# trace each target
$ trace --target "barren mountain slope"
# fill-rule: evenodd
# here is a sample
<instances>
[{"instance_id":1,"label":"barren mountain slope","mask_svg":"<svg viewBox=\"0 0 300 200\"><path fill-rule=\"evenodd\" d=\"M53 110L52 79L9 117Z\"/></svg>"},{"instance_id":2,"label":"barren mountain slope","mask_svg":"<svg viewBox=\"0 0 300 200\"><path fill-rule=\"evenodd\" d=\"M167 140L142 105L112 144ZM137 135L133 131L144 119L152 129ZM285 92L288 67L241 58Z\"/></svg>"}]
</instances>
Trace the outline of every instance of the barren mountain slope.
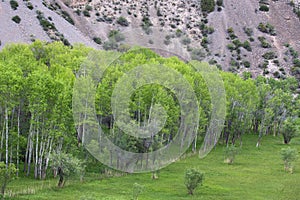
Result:
<instances>
[{"instance_id":1,"label":"barren mountain slope","mask_svg":"<svg viewBox=\"0 0 300 200\"><path fill-rule=\"evenodd\" d=\"M7 0L0 2L0 39L2 43L1 47L10 42L29 42L35 39L49 40L61 40L66 44L79 42L97 48L125 50L131 45L138 45L147 46L162 52L169 51L184 58L190 58L208 61L212 64L216 64L224 69L239 73L246 71L250 72L254 76L261 74L272 77L283 78L290 73L295 61L292 54L300 50L300 20L293 11L290 1L282 0L224 0L220 5L216 6L213 12L203 12L200 0L81 0L34 0L18 1L19 6L14 11ZM21 20L19 24L11 20L17 14ZM261 5L267 7L269 11L260 10ZM298 0L294 2L295 8L300 4Z\"/></svg>"}]
</instances>

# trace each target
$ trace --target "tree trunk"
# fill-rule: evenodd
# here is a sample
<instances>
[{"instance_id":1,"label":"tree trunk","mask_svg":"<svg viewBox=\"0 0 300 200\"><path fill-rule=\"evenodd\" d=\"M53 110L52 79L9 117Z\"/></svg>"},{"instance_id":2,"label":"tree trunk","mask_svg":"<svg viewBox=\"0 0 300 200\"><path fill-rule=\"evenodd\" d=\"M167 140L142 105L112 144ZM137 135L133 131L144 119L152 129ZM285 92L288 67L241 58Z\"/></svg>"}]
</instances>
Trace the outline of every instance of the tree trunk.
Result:
<instances>
[{"instance_id":1,"label":"tree trunk","mask_svg":"<svg viewBox=\"0 0 300 200\"><path fill-rule=\"evenodd\" d=\"M19 145L20 129L20 105L18 110L17 125L17 135L18 133L17 138L17 147L16 152L17 150L16 154L17 156L16 160L17 158L17 167L16 165L17 169L16 175L18 178L19 173L18 175L19 167Z\"/></svg>"},{"instance_id":2,"label":"tree trunk","mask_svg":"<svg viewBox=\"0 0 300 200\"><path fill-rule=\"evenodd\" d=\"M6 170L8 167L8 147L9 149L8 144L9 136L8 132L9 134L8 125L8 109L6 106L5 111L5 126L6 128L5 133L6 137L4 138L6 138L5 142L6 146L6 161L5 159L6 163Z\"/></svg>"},{"instance_id":3,"label":"tree trunk","mask_svg":"<svg viewBox=\"0 0 300 200\"><path fill-rule=\"evenodd\" d=\"M63 171L60 166L59 168L58 166L58 172L59 178L58 187L63 187L64 185L64 178Z\"/></svg>"}]
</instances>

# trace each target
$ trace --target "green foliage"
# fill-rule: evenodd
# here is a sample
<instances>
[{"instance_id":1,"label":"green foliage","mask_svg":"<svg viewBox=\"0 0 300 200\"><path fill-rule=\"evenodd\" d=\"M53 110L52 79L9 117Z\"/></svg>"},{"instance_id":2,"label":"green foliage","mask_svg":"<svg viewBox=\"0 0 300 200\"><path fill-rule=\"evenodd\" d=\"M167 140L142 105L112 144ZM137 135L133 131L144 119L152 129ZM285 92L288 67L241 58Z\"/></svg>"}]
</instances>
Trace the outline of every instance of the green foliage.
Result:
<instances>
[{"instance_id":1,"label":"green foliage","mask_svg":"<svg viewBox=\"0 0 300 200\"><path fill-rule=\"evenodd\" d=\"M233 164L236 156L238 153L238 148L233 145L229 145L231 146L225 148L224 152L224 156L225 156L224 162L228 164Z\"/></svg>"},{"instance_id":2,"label":"green foliage","mask_svg":"<svg viewBox=\"0 0 300 200\"><path fill-rule=\"evenodd\" d=\"M87 10L83 10L83 12L82 12L85 17L90 17L91 16L89 11Z\"/></svg>"},{"instance_id":3,"label":"green foliage","mask_svg":"<svg viewBox=\"0 0 300 200\"><path fill-rule=\"evenodd\" d=\"M21 18L17 15L13 17L12 16L12 20L16 23L19 24L21 22Z\"/></svg>"},{"instance_id":4,"label":"green foliage","mask_svg":"<svg viewBox=\"0 0 300 200\"><path fill-rule=\"evenodd\" d=\"M120 42L125 40L125 36L123 34L116 30L111 30L113 31L110 31L108 35L109 39L116 41L116 42Z\"/></svg>"},{"instance_id":5,"label":"green foliage","mask_svg":"<svg viewBox=\"0 0 300 200\"><path fill-rule=\"evenodd\" d=\"M137 183L134 183L133 186L133 200L138 200L138 198L143 191L144 190L144 186Z\"/></svg>"},{"instance_id":6,"label":"green foliage","mask_svg":"<svg viewBox=\"0 0 300 200\"><path fill-rule=\"evenodd\" d=\"M81 176L83 175L85 169L84 168L83 162L78 159L70 154L66 154L66 153L61 152L59 153L52 153L51 158L51 167L57 171L60 178L58 185L59 187L63 187L66 181L66 179L72 175L76 175L74 174Z\"/></svg>"},{"instance_id":7,"label":"green foliage","mask_svg":"<svg viewBox=\"0 0 300 200\"><path fill-rule=\"evenodd\" d=\"M277 57L275 53L276 52L270 51L268 52L267 52L261 56L263 57L263 58L267 60L271 60Z\"/></svg>"},{"instance_id":8,"label":"green foliage","mask_svg":"<svg viewBox=\"0 0 300 200\"><path fill-rule=\"evenodd\" d=\"M181 41L181 42L183 45L187 45L191 43L191 39L187 37L184 37Z\"/></svg>"},{"instance_id":9,"label":"green foliage","mask_svg":"<svg viewBox=\"0 0 300 200\"><path fill-rule=\"evenodd\" d=\"M149 17L145 16L144 15L142 19L142 23L141 25L142 29L147 33L145 34L150 34L151 32L151 31L150 27L153 26L153 25Z\"/></svg>"},{"instance_id":10,"label":"green foliage","mask_svg":"<svg viewBox=\"0 0 300 200\"><path fill-rule=\"evenodd\" d=\"M69 13L63 10L61 13L62 17L71 24L73 25L76 23L74 21L69 14Z\"/></svg>"},{"instance_id":11,"label":"green foliage","mask_svg":"<svg viewBox=\"0 0 300 200\"><path fill-rule=\"evenodd\" d=\"M216 2L217 6L223 6L223 0L217 0Z\"/></svg>"},{"instance_id":12,"label":"green foliage","mask_svg":"<svg viewBox=\"0 0 300 200\"><path fill-rule=\"evenodd\" d=\"M200 1L201 5L201 8L202 12L206 12L209 13L214 11L215 7L215 0L202 0Z\"/></svg>"},{"instance_id":13,"label":"green foliage","mask_svg":"<svg viewBox=\"0 0 300 200\"><path fill-rule=\"evenodd\" d=\"M259 10L264 12L268 12L269 10L269 6L267 5L262 4L262 6L261 4Z\"/></svg>"},{"instance_id":14,"label":"green foliage","mask_svg":"<svg viewBox=\"0 0 300 200\"><path fill-rule=\"evenodd\" d=\"M243 27L243 29L247 36L250 37L253 35L253 31L252 28Z\"/></svg>"},{"instance_id":15,"label":"green foliage","mask_svg":"<svg viewBox=\"0 0 300 200\"><path fill-rule=\"evenodd\" d=\"M244 48L248 51L251 52L252 50L250 42L246 41L242 44L243 48Z\"/></svg>"},{"instance_id":16,"label":"green foliage","mask_svg":"<svg viewBox=\"0 0 300 200\"><path fill-rule=\"evenodd\" d=\"M18 6L19 6L18 2L14 0L10 0L10 5L13 10L17 10Z\"/></svg>"},{"instance_id":17,"label":"green foliage","mask_svg":"<svg viewBox=\"0 0 300 200\"><path fill-rule=\"evenodd\" d=\"M191 169L187 169L185 173L185 177L184 184L186 185L188 192L188 194L193 195L194 191L198 186L200 184L201 186L204 180L204 173L203 173L196 169L192 168Z\"/></svg>"},{"instance_id":18,"label":"green foliage","mask_svg":"<svg viewBox=\"0 0 300 200\"><path fill-rule=\"evenodd\" d=\"M292 138L298 136L299 128L299 119L287 118L283 123L281 130L280 130L283 136L285 145L286 144L289 144Z\"/></svg>"},{"instance_id":19,"label":"green foliage","mask_svg":"<svg viewBox=\"0 0 300 200\"><path fill-rule=\"evenodd\" d=\"M282 159L284 162L284 170L286 171L290 171L288 172L293 173L294 169L293 162L297 160L298 156L298 152L296 148L292 148L289 147L281 149L281 155Z\"/></svg>"},{"instance_id":20,"label":"green foliage","mask_svg":"<svg viewBox=\"0 0 300 200\"><path fill-rule=\"evenodd\" d=\"M97 37L93 37L93 41L98 44L102 44L102 42L101 38Z\"/></svg>"},{"instance_id":21,"label":"green foliage","mask_svg":"<svg viewBox=\"0 0 300 200\"><path fill-rule=\"evenodd\" d=\"M271 46L268 42L265 37L259 36L258 39L261 43L261 46L264 48L271 48Z\"/></svg>"},{"instance_id":22,"label":"green foliage","mask_svg":"<svg viewBox=\"0 0 300 200\"><path fill-rule=\"evenodd\" d=\"M0 162L0 174L1 190L1 195L4 195L5 191L6 188L9 182L13 180L16 176L17 169L13 163L6 166L7 165L3 162Z\"/></svg>"},{"instance_id":23,"label":"green foliage","mask_svg":"<svg viewBox=\"0 0 300 200\"><path fill-rule=\"evenodd\" d=\"M260 23L257 28L259 28L257 29L264 33L267 33L273 36L277 35L276 34L276 32L274 26L270 25L272 24L266 23L267 24Z\"/></svg>"},{"instance_id":24,"label":"green foliage","mask_svg":"<svg viewBox=\"0 0 300 200\"><path fill-rule=\"evenodd\" d=\"M36 13L37 13L37 17L39 21L41 26L42 26L44 31L48 31L49 29L52 30L57 30L54 24L52 23L46 18L45 17L43 13L41 11L37 10Z\"/></svg>"},{"instance_id":25,"label":"green foliage","mask_svg":"<svg viewBox=\"0 0 300 200\"><path fill-rule=\"evenodd\" d=\"M129 24L128 20L124 17L122 17L122 16L118 18L116 22L122 26L128 26Z\"/></svg>"}]
</instances>

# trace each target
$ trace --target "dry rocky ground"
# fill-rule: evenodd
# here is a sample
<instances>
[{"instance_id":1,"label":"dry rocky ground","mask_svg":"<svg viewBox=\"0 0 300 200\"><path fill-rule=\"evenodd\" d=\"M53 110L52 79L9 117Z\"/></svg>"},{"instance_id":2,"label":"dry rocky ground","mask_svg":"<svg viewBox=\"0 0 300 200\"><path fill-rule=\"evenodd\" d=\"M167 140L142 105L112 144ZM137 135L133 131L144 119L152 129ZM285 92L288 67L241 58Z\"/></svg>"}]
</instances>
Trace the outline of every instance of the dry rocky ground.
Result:
<instances>
[{"instance_id":1,"label":"dry rocky ground","mask_svg":"<svg viewBox=\"0 0 300 200\"><path fill-rule=\"evenodd\" d=\"M203 12L199 0L62 0L28 0L18 1L18 6L14 11L9 0L2 0L0 4L0 32L1 48L11 42L29 42L39 39L48 41L55 40L61 40L67 45L75 43L82 43L97 48L125 50L134 45L140 45L149 47L166 56L168 51L185 59L192 59L206 60L223 68L237 73L250 72L254 77L260 74L272 77L283 78L290 74L295 58L293 54L300 51L300 20L294 12L289 0L246 0L242 1L236 0L224 0L222 5L216 6L214 11L209 13ZM266 5L270 10L266 12L260 10L260 5ZM11 19L17 15L21 20L18 24ZM258 29L260 23L268 31L262 31ZM295 0L294 6L300 5L300 0Z\"/></svg>"}]
</instances>

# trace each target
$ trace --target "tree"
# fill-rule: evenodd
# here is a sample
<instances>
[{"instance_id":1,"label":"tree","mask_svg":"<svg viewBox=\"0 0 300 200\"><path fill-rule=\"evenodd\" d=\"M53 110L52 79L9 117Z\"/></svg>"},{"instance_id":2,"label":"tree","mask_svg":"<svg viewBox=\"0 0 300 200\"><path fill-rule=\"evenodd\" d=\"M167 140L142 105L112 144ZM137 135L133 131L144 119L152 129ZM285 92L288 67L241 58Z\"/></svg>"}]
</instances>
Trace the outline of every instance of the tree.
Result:
<instances>
[{"instance_id":1,"label":"tree","mask_svg":"<svg viewBox=\"0 0 300 200\"><path fill-rule=\"evenodd\" d=\"M236 154L238 153L238 149L234 146L233 145L229 147L226 147L224 154L225 152L225 158L224 162L228 164L232 164L234 162Z\"/></svg>"},{"instance_id":2,"label":"tree","mask_svg":"<svg viewBox=\"0 0 300 200\"><path fill-rule=\"evenodd\" d=\"M83 174L84 170L84 166L82 162L77 158L69 154L61 152L62 153L53 153L51 156L51 165L53 169L57 170L59 177L58 187L63 187L65 183L70 176L74 174L81 175L79 174Z\"/></svg>"},{"instance_id":3,"label":"tree","mask_svg":"<svg viewBox=\"0 0 300 200\"><path fill-rule=\"evenodd\" d=\"M287 118L284 122L282 127L280 131L281 131L282 135L283 135L284 141L285 144L289 144L292 138L296 137L298 135L299 127L296 120L291 118L290 116L289 118Z\"/></svg>"},{"instance_id":4,"label":"tree","mask_svg":"<svg viewBox=\"0 0 300 200\"><path fill-rule=\"evenodd\" d=\"M185 182L184 182L188 190L188 194L193 195L194 190L196 189L199 184L201 185L204 179L204 173L201 172L195 169L187 169L185 173Z\"/></svg>"},{"instance_id":5,"label":"tree","mask_svg":"<svg viewBox=\"0 0 300 200\"><path fill-rule=\"evenodd\" d=\"M134 183L133 186L133 200L138 200L138 196L143 192L144 186L137 183Z\"/></svg>"},{"instance_id":6,"label":"tree","mask_svg":"<svg viewBox=\"0 0 300 200\"><path fill-rule=\"evenodd\" d=\"M2 184L1 187L1 194L4 195L7 184L13 179L16 175L17 170L14 164L12 163L8 165L8 168L4 162L0 162L0 179Z\"/></svg>"},{"instance_id":7,"label":"tree","mask_svg":"<svg viewBox=\"0 0 300 200\"><path fill-rule=\"evenodd\" d=\"M289 148L283 148L281 151L281 155L282 159L284 162L284 170L286 171L290 171L288 172L293 173L294 168L293 163L297 159L298 155L297 149L292 148L288 147Z\"/></svg>"}]
</instances>

